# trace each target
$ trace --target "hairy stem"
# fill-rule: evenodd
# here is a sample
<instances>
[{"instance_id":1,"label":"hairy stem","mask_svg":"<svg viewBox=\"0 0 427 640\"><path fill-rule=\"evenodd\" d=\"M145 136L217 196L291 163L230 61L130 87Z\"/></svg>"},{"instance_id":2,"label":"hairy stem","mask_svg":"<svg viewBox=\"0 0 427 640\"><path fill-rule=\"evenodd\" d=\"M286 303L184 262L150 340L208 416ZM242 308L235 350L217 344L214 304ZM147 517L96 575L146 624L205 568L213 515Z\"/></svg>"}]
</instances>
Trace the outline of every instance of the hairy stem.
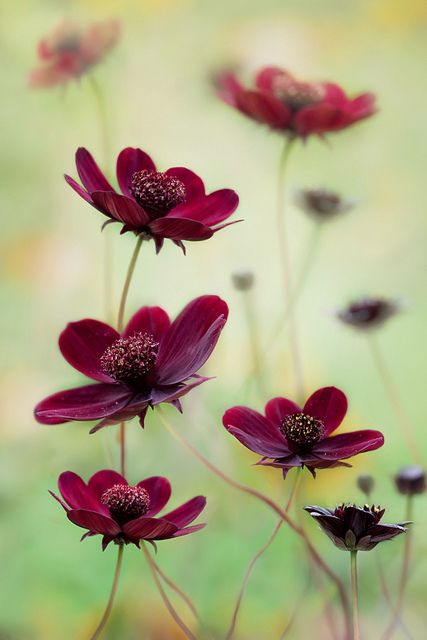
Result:
<instances>
[{"instance_id":1,"label":"hairy stem","mask_svg":"<svg viewBox=\"0 0 427 640\"><path fill-rule=\"evenodd\" d=\"M352 640L360 640L359 614L358 591L358 584L357 561L357 551L350 551L351 561L351 576L352 598L352 623L353 633Z\"/></svg>"},{"instance_id":2,"label":"hairy stem","mask_svg":"<svg viewBox=\"0 0 427 640\"><path fill-rule=\"evenodd\" d=\"M105 628L111 613L117 591L119 578L122 564L124 544L118 544L118 553L116 566L111 590L108 602L106 608L99 624L95 631L89 640L94 640L98 639Z\"/></svg>"}]
</instances>

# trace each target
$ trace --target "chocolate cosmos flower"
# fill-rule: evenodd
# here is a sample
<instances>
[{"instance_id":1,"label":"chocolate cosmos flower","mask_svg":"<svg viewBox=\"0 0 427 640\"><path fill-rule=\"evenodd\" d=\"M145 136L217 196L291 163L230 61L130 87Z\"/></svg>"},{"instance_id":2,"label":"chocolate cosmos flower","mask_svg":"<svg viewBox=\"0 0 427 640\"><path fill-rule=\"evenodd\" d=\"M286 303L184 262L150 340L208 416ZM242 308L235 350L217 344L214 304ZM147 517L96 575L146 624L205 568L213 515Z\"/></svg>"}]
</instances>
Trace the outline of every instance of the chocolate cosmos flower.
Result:
<instances>
[{"instance_id":1,"label":"chocolate cosmos flower","mask_svg":"<svg viewBox=\"0 0 427 640\"><path fill-rule=\"evenodd\" d=\"M376 328L383 325L387 320L397 314L401 309L401 303L397 300L382 298L369 297L352 302L348 307L337 312L337 317L343 322L357 329L364 330L368 330Z\"/></svg>"},{"instance_id":2,"label":"chocolate cosmos flower","mask_svg":"<svg viewBox=\"0 0 427 640\"><path fill-rule=\"evenodd\" d=\"M142 307L131 319L121 335L110 326L96 320L88 319L68 324L59 339L59 347L65 359L76 369L97 382L57 393L41 401L35 409L35 416L40 423L50 425L73 421L101 420L90 432L139 416L142 427L147 409L164 402L173 404L181 411L179 398L208 379L197 375L197 371L203 366L214 349L228 316L228 308L225 302L216 296L202 296L190 302L172 323L164 310L159 307Z\"/></svg>"},{"instance_id":3,"label":"chocolate cosmos flower","mask_svg":"<svg viewBox=\"0 0 427 640\"><path fill-rule=\"evenodd\" d=\"M65 176L66 181L83 199L101 212L111 221L123 224L121 233L129 231L155 241L157 253L161 248L166 237L185 250L182 241L201 241L209 238L217 231L232 223L221 224L237 209L239 200L237 194L229 189L220 189L206 196L203 181L195 173L183 167L173 167L164 172L158 171L150 156L140 149L126 147L119 155L117 161L117 179L122 193L116 192L101 171L90 153L85 148L79 148L76 154L76 166L83 188L71 177Z\"/></svg>"},{"instance_id":4,"label":"chocolate cosmos flower","mask_svg":"<svg viewBox=\"0 0 427 640\"><path fill-rule=\"evenodd\" d=\"M381 432L370 430L362 430L330 436L341 423L347 411L347 399L343 392L334 387L327 387L318 390L312 394L302 409L291 400L279 397L269 401L265 408L265 416L247 407L239 406L230 409L223 415L223 424L227 430L249 449L263 456L257 464L281 468L285 477L291 467L307 467L314 477L316 469L350 465L340 461L364 452L374 450L382 446L385 441Z\"/></svg>"},{"instance_id":5,"label":"chocolate cosmos flower","mask_svg":"<svg viewBox=\"0 0 427 640\"><path fill-rule=\"evenodd\" d=\"M389 540L402 533L406 532L406 523L400 524L381 524L380 521L385 511L379 507L365 505L363 508L352 505L343 504L333 509L328 509L316 506L306 506L305 510L317 521L323 530L338 548L348 551L367 551L373 549L378 543Z\"/></svg>"},{"instance_id":6,"label":"chocolate cosmos flower","mask_svg":"<svg viewBox=\"0 0 427 640\"><path fill-rule=\"evenodd\" d=\"M224 101L252 119L264 124L275 130L287 132L291 135L305 138L311 134L323 134L343 129L375 113L375 96L370 93L364 93L353 99L348 98L340 86L327 82L302 82L293 77L289 72L276 67L266 67L259 71L255 79L255 86L252 90L244 88L233 73L225 72L218 79L218 95Z\"/></svg>"},{"instance_id":7,"label":"chocolate cosmos flower","mask_svg":"<svg viewBox=\"0 0 427 640\"><path fill-rule=\"evenodd\" d=\"M188 535L202 529L206 524L200 524L188 527L202 512L206 504L206 497L197 496L161 517L154 517L166 506L171 494L171 485L165 477L151 477L141 481L135 486L130 486L120 474L113 470L103 470L94 474L86 485L80 476L70 471L61 474L57 484L62 498L50 492L66 511L68 519L75 524L87 530L81 539L98 534L103 535L102 544L103 551L113 541L118 544L132 543L139 547L139 540L151 542Z\"/></svg>"},{"instance_id":8,"label":"chocolate cosmos flower","mask_svg":"<svg viewBox=\"0 0 427 640\"><path fill-rule=\"evenodd\" d=\"M319 222L327 221L351 210L355 204L355 200L342 198L338 193L324 189L303 189L297 192L295 199L296 204L305 212L314 218Z\"/></svg>"}]
</instances>

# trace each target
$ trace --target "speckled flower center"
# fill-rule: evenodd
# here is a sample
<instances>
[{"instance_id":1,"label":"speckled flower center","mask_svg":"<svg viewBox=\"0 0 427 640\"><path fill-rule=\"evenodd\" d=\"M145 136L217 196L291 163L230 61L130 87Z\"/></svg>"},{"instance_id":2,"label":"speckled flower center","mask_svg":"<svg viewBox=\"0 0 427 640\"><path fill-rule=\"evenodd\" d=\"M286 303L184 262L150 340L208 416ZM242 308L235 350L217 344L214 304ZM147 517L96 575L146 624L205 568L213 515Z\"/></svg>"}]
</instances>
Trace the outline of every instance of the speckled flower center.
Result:
<instances>
[{"instance_id":1,"label":"speckled flower center","mask_svg":"<svg viewBox=\"0 0 427 640\"><path fill-rule=\"evenodd\" d=\"M131 184L130 189L134 197L141 206L147 209L164 215L176 206L184 202L186 197L186 188L182 181L175 177L167 175L161 172L152 172L147 170L143 170L134 173L131 179Z\"/></svg>"},{"instance_id":2,"label":"speckled flower center","mask_svg":"<svg viewBox=\"0 0 427 640\"><path fill-rule=\"evenodd\" d=\"M318 102L323 99L325 92L322 84L298 82L290 75L283 73L275 77L272 84L273 92L279 99L285 102L287 106L295 110Z\"/></svg>"},{"instance_id":3,"label":"speckled flower center","mask_svg":"<svg viewBox=\"0 0 427 640\"><path fill-rule=\"evenodd\" d=\"M113 518L117 519L122 522L137 518L147 513L150 507L150 500L148 492L144 488L136 486L134 487L122 484L115 484L104 492L101 497L101 502L108 507Z\"/></svg>"},{"instance_id":4,"label":"speckled flower center","mask_svg":"<svg viewBox=\"0 0 427 640\"><path fill-rule=\"evenodd\" d=\"M121 337L110 346L100 358L101 366L104 371L115 380L127 384L134 384L151 371L155 363L159 345L152 334L148 333L137 333L127 338Z\"/></svg>"},{"instance_id":5,"label":"speckled flower center","mask_svg":"<svg viewBox=\"0 0 427 640\"><path fill-rule=\"evenodd\" d=\"M308 450L321 439L324 433L324 426L322 422L309 415L302 413L297 413L286 416L283 420L280 426L280 430L286 438L289 444L300 450Z\"/></svg>"}]
</instances>

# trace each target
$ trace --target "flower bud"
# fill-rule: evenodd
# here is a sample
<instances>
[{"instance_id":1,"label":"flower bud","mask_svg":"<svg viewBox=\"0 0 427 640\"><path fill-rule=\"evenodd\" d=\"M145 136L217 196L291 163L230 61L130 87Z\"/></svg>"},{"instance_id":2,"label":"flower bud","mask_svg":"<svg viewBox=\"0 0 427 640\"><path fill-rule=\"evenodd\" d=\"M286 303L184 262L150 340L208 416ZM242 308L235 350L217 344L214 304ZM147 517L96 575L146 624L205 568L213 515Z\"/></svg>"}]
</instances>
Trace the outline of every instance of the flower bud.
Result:
<instances>
[{"instance_id":1,"label":"flower bud","mask_svg":"<svg viewBox=\"0 0 427 640\"><path fill-rule=\"evenodd\" d=\"M404 495L411 495L420 494L424 492L426 488L426 473L422 468L416 465L413 465L402 468L397 474L394 479L397 490Z\"/></svg>"},{"instance_id":2,"label":"flower bud","mask_svg":"<svg viewBox=\"0 0 427 640\"><path fill-rule=\"evenodd\" d=\"M243 270L236 271L232 273L232 281L235 289L241 291L245 291L249 290L253 287L254 281L254 273L247 269L241 269Z\"/></svg>"},{"instance_id":3,"label":"flower bud","mask_svg":"<svg viewBox=\"0 0 427 640\"><path fill-rule=\"evenodd\" d=\"M360 490L365 494L367 498L369 498L374 488L375 482L373 476L369 474L360 474L357 479L357 485Z\"/></svg>"},{"instance_id":4,"label":"flower bud","mask_svg":"<svg viewBox=\"0 0 427 640\"><path fill-rule=\"evenodd\" d=\"M344 198L337 193L326 189L317 188L319 189L302 189L297 192L295 196L295 202L298 207L308 214L316 218L319 222L328 220L339 215L347 212L353 208L356 203L356 199Z\"/></svg>"}]
</instances>

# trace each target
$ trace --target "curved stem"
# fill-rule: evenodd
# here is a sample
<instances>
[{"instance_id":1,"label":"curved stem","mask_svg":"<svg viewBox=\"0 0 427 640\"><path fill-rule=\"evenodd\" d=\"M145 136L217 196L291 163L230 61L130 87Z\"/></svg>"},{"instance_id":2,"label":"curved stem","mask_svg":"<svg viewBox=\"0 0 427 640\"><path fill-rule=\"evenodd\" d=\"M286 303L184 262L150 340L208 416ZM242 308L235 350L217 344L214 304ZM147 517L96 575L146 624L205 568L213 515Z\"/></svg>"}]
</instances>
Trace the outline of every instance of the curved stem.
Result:
<instances>
[{"instance_id":1,"label":"curved stem","mask_svg":"<svg viewBox=\"0 0 427 640\"><path fill-rule=\"evenodd\" d=\"M281 517L274 528L272 533L267 541L255 555L250 562L246 571L233 612L231 622L226 636L226 640L230 640L233 637L243 597L253 570L257 562L268 549L273 542L280 530L283 524L283 520ZM291 507L297 491L301 474L301 467L296 470L295 480L285 509L285 513L288 513Z\"/></svg>"},{"instance_id":2,"label":"curved stem","mask_svg":"<svg viewBox=\"0 0 427 640\"><path fill-rule=\"evenodd\" d=\"M147 563L164 604L174 621L184 634L188 640L198 640L196 636L192 632L186 625L173 606L161 584L153 561L148 551L145 546L144 542L142 542L142 547Z\"/></svg>"},{"instance_id":3,"label":"curved stem","mask_svg":"<svg viewBox=\"0 0 427 640\"><path fill-rule=\"evenodd\" d=\"M343 610L345 619L346 633L345 638L350 638L349 627L350 612L346 590L342 581L339 577L326 563L310 541L305 531L294 522L290 517L280 506L267 496L249 486L243 484L235 480L219 469L205 457L185 438L172 425L165 417L161 408L158 406L157 411L164 425L174 438L177 440L195 456L206 467L230 486L256 498L263 502L280 516L299 537L303 540L307 550L315 565L319 568L335 583Z\"/></svg>"},{"instance_id":4,"label":"curved stem","mask_svg":"<svg viewBox=\"0 0 427 640\"><path fill-rule=\"evenodd\" d=\"M352 640L360 640L359 614L358 593L358 585L357 562L357 551L351 551L351 575L352 597L352 617L353 633Z\"/></svg>"},{"instance_id":5,"label":"curved stem","mask_svg":"<svg viewBox=\"0 0 427 640\"><path fill-rule=\"evenodd\" d=\"M397 389L393 379L390 373L378 342L373 334L369 332L368 339L371 355L387 394L393 411L399 423L406 441L407 446L415 461L422 465L423 462L419 454L419 448L417 445L412 425L401 403Z\"/></svg>"},{"instance_id":6,"label":"curved stem","mask_svg":"<svg viewBox=\"0 0 427 640\"><path fill-rule=\"evenodd\" d=\"M118 553L116 566L111 590L108 602L106 608L99 624L95 631L89 640L95 640L99 638L107 623L112 609L117 591L118 583L122 564L124 544L119 544L118 549Z\"/></svg>"}]
</instances>

